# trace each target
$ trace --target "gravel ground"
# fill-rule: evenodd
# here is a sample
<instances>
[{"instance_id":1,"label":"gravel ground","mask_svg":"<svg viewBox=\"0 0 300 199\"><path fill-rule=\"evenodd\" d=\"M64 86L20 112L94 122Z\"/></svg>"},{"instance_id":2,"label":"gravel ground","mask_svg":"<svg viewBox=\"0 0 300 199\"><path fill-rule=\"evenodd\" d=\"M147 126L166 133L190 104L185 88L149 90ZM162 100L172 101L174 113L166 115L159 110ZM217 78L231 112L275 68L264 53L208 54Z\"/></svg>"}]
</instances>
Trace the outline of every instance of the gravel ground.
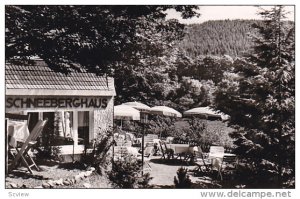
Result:
<instances>
[{"instance_id":1,"label":"gravel ground","mask_svg":"<svg viewBox=\"0 0 300 199\"><path fill-rule=\"evenodd\" d=\"M157 185L163 187L170 187L174 185L174 176L178 177L177 176L177 170L181 167L188 168L186 169L191 170L195 168L195 166L193 165L188 165L185 163L179 160L178 161L174 160L165 160L160 158L160 156L155 156L157 157L153 157L149 163L151 167L150 176L154 178L150 181L151 186L152 185ZM192 182L196 183L200 179L197 177L195 177L189 173L189 176Z\"/></svg>"},{"instance_id":2,"label":"gravel ground","mask_svg":"<svg viewBox=\"0 0 300 199\"><path fill-rule=\"evenodd\" d=\"M15 184L19 188L32 188L41 186L44 183L50 180L60 180L73 179L77 175L86 170L77 165L72 164L60 165L56 164L50 165L44 165L38 164L42 171L34 171L34 174L30 174L25 168L18 168L18 170L14 171L6 177L6 188L11 188L11 183ZM189 165L179 160L165 160L160 158L160 156L154 156L149 163L151 167L150 176L154 178L149 183L155 188L174 188L174 176L177 176L177 170L182 166L190 170L196 167L193 165ZM68 186L64 185L55 186L55 188L112 188L108 180L105 176L101 176L94 172L91 176L84 178L78 182L74 184ZM188 173L192 182L197 183L202 180L198 177L194 177L192 173Z\"/></svg>"},{"instance_id":3,"label":"gravel ground","mask_svg":"<svg viewBox=\"0 0 300 199\"><path fill-rule=\"evenodd\" d=\"M83 168L77 168L68 164L61 165L55 164L51 165L47 164L48 165L44 165L38 164L42 171L32 171L35 173L30 174L25 167L20 167L16 170L12 171L5 179L6 184L6 188L12 188L10 183L13 183L16 187L13 188L29 188L40 187L43 183L53 180L51 181L62 179L63 181L67 179L73 179L77 175L85 171ZM110 188L109 182L105 177L101 176L94 172L91 176L84 178L78 182L74 184L68 186L64 185L55 186L55 188Z\"/></svg>"}]
</instances>

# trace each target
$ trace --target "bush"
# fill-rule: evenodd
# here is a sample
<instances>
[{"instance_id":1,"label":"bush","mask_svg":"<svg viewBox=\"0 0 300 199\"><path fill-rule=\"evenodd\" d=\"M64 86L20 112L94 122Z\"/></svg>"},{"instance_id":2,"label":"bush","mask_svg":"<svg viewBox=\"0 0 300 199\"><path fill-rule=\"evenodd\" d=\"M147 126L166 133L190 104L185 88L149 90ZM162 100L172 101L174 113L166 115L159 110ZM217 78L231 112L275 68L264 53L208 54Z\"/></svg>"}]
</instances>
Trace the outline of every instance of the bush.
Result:
<instances>
[{"instance_id":1,"label":"bush","mask_svg":"<svg viewBox=\"0 0 300 199\"><path fill-rule=\"evenodd\" d=\"M97 138L93 140L93 149L92 153L85 153L82 160L83 163L87 164L96 168L98 173L102 175L102 168L107 166L111 161L111 157L109 151L113 144L114 144L113 139L113 131L110 129L103 133L99 134Z\"/></svg>"},{"instance_id":2,"label":"bush","mask_svg":"<svg viewBox=\"0 0 300 199\"><path fill-rule=\"evenodd\" d=\"M188 120L187 119L188 125L183 128L182 131L185 132L185 139L188 140L194 144L200 145L205 148L216 144L225 147L225 149L230 149L234 148L233 140L230 136L229 134L233 131L233 129L227 126L227 124L221 121L214 121L206 120L195 117L192 118Z\"/></svg>"},{"instance_id":3,"label":"bush","mask_svg":"<svg viewBox=\"0 0 300 199\"><path fill-rule=\"evenodd\" d=\"M140 163L136 160L130 159L132 160L126 161L115 161L112 166L112 170L108 172L109 179L113 185L117 188L149 188L149 181L152 179L148 173L142 175L141 172L141 168Z\"/></svg>"},{"instance_id":4,"label":"bush","mask_svg":"<svg viewBox=\"0 0 300 199\"><path fill-rule=\"evenodd\" d=\"M175 175L174 177L174 183L176 188L191 188L192 184L191 180L190 179L188 174L187 176L187 169L186 169L182 167L180 167L177 171L177 179Z\"/></svg>"}]
</instances>

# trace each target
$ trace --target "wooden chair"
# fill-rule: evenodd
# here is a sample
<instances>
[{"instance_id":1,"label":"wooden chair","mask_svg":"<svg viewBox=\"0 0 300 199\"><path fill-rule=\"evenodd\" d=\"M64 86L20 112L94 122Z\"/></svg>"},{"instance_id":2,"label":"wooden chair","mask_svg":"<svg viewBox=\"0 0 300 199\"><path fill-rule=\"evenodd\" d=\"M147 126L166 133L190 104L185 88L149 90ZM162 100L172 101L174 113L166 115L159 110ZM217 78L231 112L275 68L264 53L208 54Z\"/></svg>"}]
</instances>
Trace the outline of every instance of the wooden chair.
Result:
<instances>
[{"instance_id":1,"label":"wooden chair","mask_svg":"<svg viewBox=\"0 0 300 199\"><path fill-rule=\"evenodd\" d=\"M161 141L159 141L159 143L161 151L162 157L160 158L166 159L166 154L167 156L166 152L167 154L167 149L165 147L164 143Z\"/></svg>"},{"instance_id":2,"label":"wooden chair","mask_svg":"<svg viewBox=\"0 0 300 199\"><path fill-rule=\"evenodd\" d=\"M222 173L221 174L223 161L224 155L224 147L220 146L211 146L210 149L208 156L205 155L202 151L201 147L198 147L198 157L195 163L197 166L196 170L203 172L212 172L215 170L218 172L217 179L220 175L220 179L223 180Z\"/></svg>"},{"instance_id":3,"label":"wooden chair","mask_svg":"<svg viewBox=\"0 0 300 199\"><path fill-rule=\"evenodd\" d=\"M222 169L228 171L235 171L237 168L239 164L238 159L236 155L232 155L230 156L226 155L225 157L224 155L223 161L223 165Z\"/></svg>"},{"instance_id":4,"label":"wooden chair","mask_svg":"<svg viewBox=\"0 0 300 199\"><path fill-rule=\"evenodd\" d=\"M9 145L9 138L7 130L8 126L8 120L13 121L23 121L27 123L28 126L30 115L17 114L9 113L5 113L5 141L6 151L5 155L6 165L6 173L8 173L8 159L9 155L13 156L14 158L14 154L12 153L11 153Z\"/></svg>"},{"instance_id":5,"label":"wooden chair","mask_svg":"<svg viewBox=\"0 0 300 199\"><path fill-rule=\"evenodd\" d=\"M220 146L211 146L210 148L209 157L207 157L211 160L212 166L212 170L217 170L218 174L217 179L219 175L220 177L220 179L223 180L222 173L222 167L223 163L224 155L225 150L224 147Z\"/></svg>"},{"instance_id":6,"label":"wooden chair","mask_svg":"<svg viewBox=\"0 0 300 199\"><path fill-rule=\"evenodd\" d=\"M143 164L147 166L145 167L143 167L143 171L151 171L152 169L150 164L149 164L152 154L153 156L154 147L152 146L147 146L144 150L144 162ZM141 157L142 153L141 155L137 157L137 159L142 160L142 155Z\"/></svg>"},{"instance_id":7,"label":"wooden chair","mask_svg":"<svg viewBox=\"0 0 300 199\"><path fill-rule=\"evenodd\" d=\"M9 171L15 168L19 165L21 158L21 160L25 165L31 174L32 172L33 174L32 168L35 167L35 169L39 171L39 169L38 167L32 158L28 153L29 150L37 143L37 139L42 132L47 121L47 119L45 120L39 120L26 140L22 145L21 149L16 148L17 154L14 159L12 163L11 167Z\"/></svg>"},{"instance_id":8,"label":"wooden chair","mask_svg":"<svg viewBox=\"0 0 300 199\"><path fill-rule=\"evenodd\" d=\"M198 150L194 152L195 158L195 163L197 166L195 170L195 172L198 172L205 173L209 171L210 171L211 163L208 159L208 154L203 152L201 147L199 145L197 148Z\"/></svg>"},{"instance_id":9,"label":"wooden chair","mask_svg":"<svg viewBox=\"0 0 300 199\"><path fill-rule=\"evenodd\" d=\"M174 150L167 147L166 143L163 141L159 141L160 146L162 154L162 158L164 159L168 158L167 159L173 158L174 160Z\"/></svg>"},{"instance_id":10,"label":"wooden chair","mask_svg":"<svg viewBox=\"0 0 300 199\"><path fill-rule=\"evenodd\" d=\"M158 136L157 135L149 134L145 136L144 137L144 147L145 147L150 144L150 145L154 145L154 138L155 140Z\"/></svg>"}]
</instances>

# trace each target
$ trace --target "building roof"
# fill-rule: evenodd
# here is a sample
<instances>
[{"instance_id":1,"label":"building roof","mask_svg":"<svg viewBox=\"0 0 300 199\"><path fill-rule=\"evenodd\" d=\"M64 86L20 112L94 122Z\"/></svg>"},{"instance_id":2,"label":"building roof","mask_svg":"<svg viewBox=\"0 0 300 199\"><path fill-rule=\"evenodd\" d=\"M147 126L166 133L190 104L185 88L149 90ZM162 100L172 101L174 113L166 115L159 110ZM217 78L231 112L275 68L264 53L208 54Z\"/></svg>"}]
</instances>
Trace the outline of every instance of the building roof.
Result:
<instances>
[{"instance_id":1,"label":"building roof","mask_svg":"<svg viewBox=\"0 0 300 199\"><path fill-rule=\"evenodd\" d=\"M67 74L56 72L49 68L46 63L42 60L35 60L33 64L16 64L6 63L5 72L6 94L7 95L57 95L98 96L115 96L114 78L99 76L93 73L74 71Z\"/></svg>"}]
</instances>

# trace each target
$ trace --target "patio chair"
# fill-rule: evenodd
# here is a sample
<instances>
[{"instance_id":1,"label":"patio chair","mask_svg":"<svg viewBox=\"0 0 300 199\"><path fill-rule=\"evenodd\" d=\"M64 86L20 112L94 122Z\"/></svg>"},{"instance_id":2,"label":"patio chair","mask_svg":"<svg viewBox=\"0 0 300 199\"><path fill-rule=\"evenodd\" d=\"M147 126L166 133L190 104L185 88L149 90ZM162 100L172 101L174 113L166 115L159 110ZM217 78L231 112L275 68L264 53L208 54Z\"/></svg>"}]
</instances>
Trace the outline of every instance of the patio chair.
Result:
<instances>
[{"instance_id":1,"label":"patio chair","mask_svg":"<svg viewBox=\"0 0 300 199\"><path fill-rule=\"evenodd\" d=\"M147 166L145 167L143 167L143 171L151 171L152 169L150 164L149 164L151 157L152 156L154 151L154 147L152 146L147 146L144 150L144 162L143 164ZM142 156L140 155L141 156L137 156L138 161L139 160L142 160Z\"/></svg>"},{"instance_id":2,"label":"patio chair","mask_svg":"<svg viewBox=\"0 0 300 199\"><path fill-rule=\"evenodd\" d=\"M161 158L165 159L166 157L165 158L166 153L166 149L165 151L162 141L159 141L159 143L161 154L162 155Z\"/></svg>"},{"instance_id":3,"label":"patio chair","mask_svg":"<svg viewBox=\"0 0 300 199\"><path fill-rule=\"evenodd\" d=\"M232 155L230 156L226 155L225 157L224 155L223 162L223 169L225 169L227 171L232 171L236 170L236 169L238 165L239 164L238 159L236 155Z\"/></svg>"},{"instance_id":4,"label":"patio chair","mask_svg":"<svg viewBox=\"0 0 300 199\"><path fill-rule=\"evenodd\" d=\"M162 155L163 160L164 159L168 158L166 159L170 159L171 157L174 158L174 150L167 147L166 143L163 141L159 141L159 143Z\"/></svg>"},{"instance_id":5,"label":"patio chair","mask_svg":"<svg viewBox=\"0 0 300 199\"><path fill-rule=\"evenodd\" d=\"M199 145L197 148L197 151L194 152L194 155L195 161L194 161L197 166L194 170L196 172L206 173L206 172L210 171L211 165L211 161L209 161L208 157L208 153L205 153L203 152L201 147Z\"/></svg>"},{"instance_id":6,"label":"patio chair","mask_svg":"<svg viewBox=\"0 0 300 199\"><path fill-rule=\"evenodd\" d=\"M126 160L124 159L128 156L128 152L127 147L123 146L114 146L113 149L113 154L114 152L113 157L114 155L113 160L116 161L121 161Z\"/></svg>"},{"instance_id":7,"label":"patio chair","mask_svg":"<svg viewBox=\"0 0 300 199\"><path fill-rule=\"evenodd\" d=\"M202 152L201 147L198 147L198 152L200 156L200 159L197 159L195 162L198 168L195 169L198 170L202 172L204 172L203 168L205 168L205 172L210 172L217 171L217 174L218 172L217 179L220 175L220 179L223 180L222 173L221 174L223 161L224 155L224 147L220 146L211 146L210 149L208 156L206 157L204 153Z\"/></svg>"},{"instance_id":8,"label":"patio chair","mask_svg":"<svg viewBox=\"0 0 300 199\"><path fill-rule=\"evenodd\" d=\"M223 163L224 155L225 150L224 147L220 146L211 146L210 148L209 157L207 157L211 160L212 166L212 170L217 170L218 174L217 179L219 175L220 177L220 179L223 180L222 173L222 167Z\"/></svg>"},{"instance_id":9,"label":"patio chair","mask_svg":"<svg viewBox=\"0 0 300 199\"><path fill-rule=\"evenodd\" d=\"M144 147L145 147L150 144L150 145L154 145L154 139L157 139L158 137L158 136L153 134L149 134L145 136L144 137Z\"/></svg>"},{"instance_id":10,"label":"patio chair","mask_svg":"<svg viewBox=\"0 0 300 199\"><path fill-rule=\"evenodd\" d=\"M32 168L34 167L38 172L40 170L32 158L28 153L31 148L37 143L37 139L42 132L44 128L47 121L47 119L45 120L39 120L26 140L22 145L21 149L19 150L16 146L15 150L16 148L17 153L12 163L10 171L11 170L15 168L19 165L21 158L21 160L25 165L30 173L33 174Z\"/></svg>"},{"instance_id":11,"label":"patio chair","mask_svg":"<svg viewBox=\"0 0 300 199\"><path fill-rule=\"evenodd\" d=\"M5 113L5 141L6 151L5 155L6 161L6 174L8 171L8 167L7 167L9 155L10 156L14 157L14 155L11 151L10 149L9 142L8 129L8 121L6 120L15 121L22 121L27 123L28 125L29 121L30 115L15 114L11 113Z\"/></svg>"}]
</instances>

